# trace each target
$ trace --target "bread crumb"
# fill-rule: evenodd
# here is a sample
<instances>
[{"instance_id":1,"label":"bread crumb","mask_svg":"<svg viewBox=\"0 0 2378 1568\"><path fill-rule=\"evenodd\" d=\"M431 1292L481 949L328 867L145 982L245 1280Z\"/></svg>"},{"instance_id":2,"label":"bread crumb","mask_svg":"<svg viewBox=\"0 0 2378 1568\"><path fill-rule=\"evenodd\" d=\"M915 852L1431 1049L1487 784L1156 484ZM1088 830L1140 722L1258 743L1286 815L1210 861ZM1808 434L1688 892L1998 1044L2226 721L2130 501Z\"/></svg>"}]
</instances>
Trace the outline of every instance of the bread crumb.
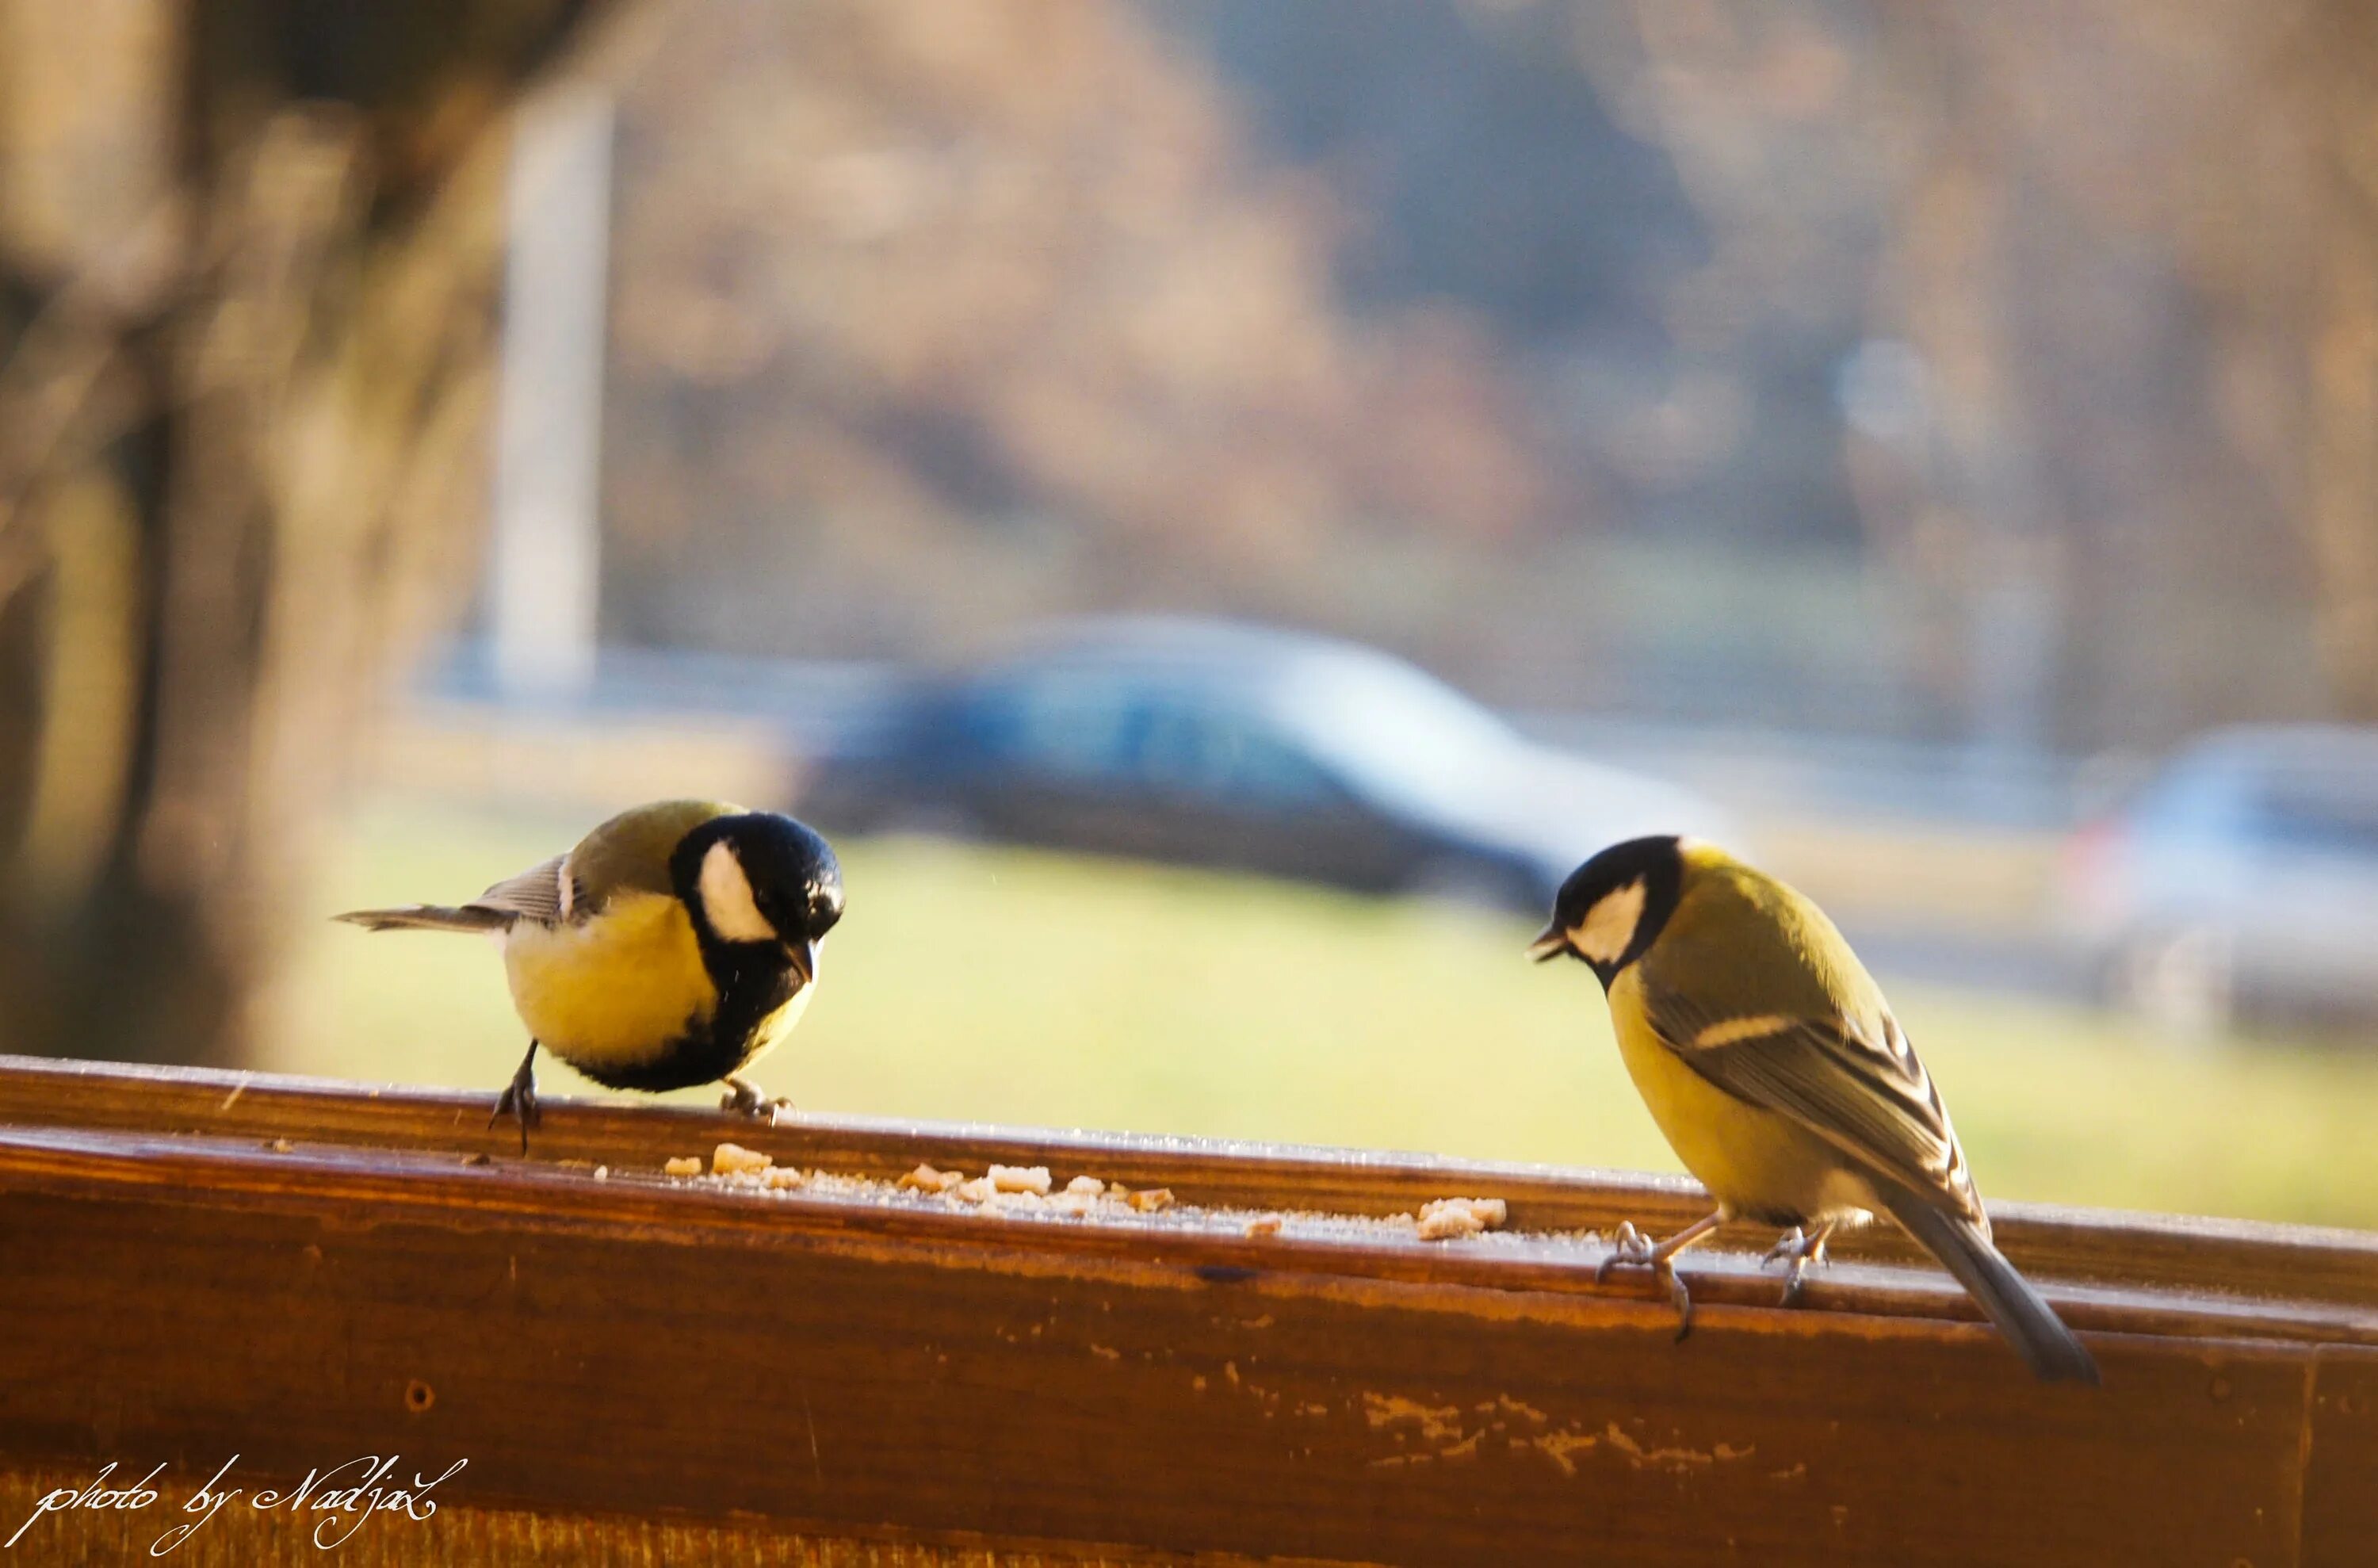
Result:
<instances>
[{"instance_id":1,"label":"bread crumb","mask_svg":"<svg viewBox=\"0 0 2378 1568\"><path fill-rule=\"evenodd\" d=\"M1267 1236L1279 1234L1284 1224L1283 1217L1276 1213L1266 1213L1249 1220L1244 1228L1248 1236Z\"/></svg>"},{"instance_id":2,"label":"bread crumb","mask_svg":"<svg viewBox=\"0 0 2378 1568\"><path fill-rule=\"evenodd\" d=\"M1133 1192L1128 1200L1131 1208L1139 1212L1159 1212L1172 1205L1175 1200L1171 1188L1153 1188Z\"/></svg>"},{"instance_id":3,"label":"bread crumb","mask_svg":"<svg viewBox=\"0 0 2378 1568\"><path fill-rule=\"evenodd\" d=\"M1069 1218L1085 1219L1096 1212L1099 1205L1096 1195L1069 1187L1065 1192L1052 1196L1047 1205L1050 1211Z\"/></svg>"},{"instance_id":4,"label":"bread crumb","mask_svg":"<svg viewBox=\"0 0 2378 1568\"><path fill-rule=\"evenodd\" d=\"M1068 1193L1096 1197L1106 1191L1106 1184L1099 1178L1084 1175L1071 1178L1064 1190Z\"/></svg>"},{"instance_id":5,"label":"bread crumb","mask_svg":"<svg viewBox=\"0 0 2378 1568\"><path fill-rule=\"evenodd\" d=\"M1417 1235L1422 1241L1458 1238L1501 1227L1507 1220L1507 1204L1499 1199L1451 1198L1433 1201L1422 1207L1417 1223Z\"/></svg>"},{"instance_id":6,"label":"bread crumb","mask_svg":"<svg viewBox=\"0 0 2378 1568\"><path fill-rule=\"evenodd\" d=\"M596 1181L605 1181L608 1179L609 1173L607 1165L596 1165L592 1172L592 1178Z\"/></svg>"},{"instance_id":7,"label":"bread crumb","mask_svg":"<svg viewBox=\"0 0 2378 1568\"><path fill-rule=\"evenodd\" d=\"M287 1138L276 1138L268 1141L264 1146L270 1152L285 1153L294 1151L294 1144Z\"/></svg>"},{"instance_id":8,"label":"bread crumb","mask_svg":"<svg viewBox=\"0 0 2378 1568\"><path fill-rule=\"evenodd\" d=\"M979 1204L988 1204L998 1193L991 1176L985 1176L963 1182L952 1189L955 1196L966 1201Z\"/></svg>"},{"instance_id":9,"label":"bread crumb","mask_svg":"<svg viewBox=\"0 0 2378 1568\"><path fill-rule=\"evenodd\" d=\"M928 1164L921 1164L914 1169L898 1179L897 1188L904 1190L918 1190L931 1194L946 1193L967 1180L962 1172L939 1170Z\"/></svg>"},{"instance_id":10,"label":"bread crumb","mask_svg":"<svg viewBox=\"0 0 2378 1568\"><path fill-rule=\"evenodd\" d=\"M730 1142L720 1142L714 1150L711 1165L712 1174L722 1176L753 1175L773 1166L773 1159L768 1154Z\"/></svg>"},{"instance_id":11,"label":"bread crumb","mask_svg":"<svg viewBox=\"0 0 2378 1568\"><path fill-rule=\"evenodd\" d=\"M788 1189L801 1186L807 1179L806 1173L796 1167L773 1167L765 1171L762 1178L765 1187L775 1190Z\"/></svg>"},{"instance_id":12,"label":"bread crumb","mask_svg":"<svg viewBox=\"0 0 2378 1568\"><path fill-rule=\"evenodd\" d=\"M697 1176L703 1174L703 1163L698 1156L672 1157L667 1161L664 1167L665 1174L673 1176Z\"/></svg>"},{"instance_id":13,"label":"bread crumb","mask_svg":"<svg viewBox=\"0 0 2378 1568\"><path fill-rule=\"evenodd\" d=\"M1007 1193L1029 1193L1045 1196L1050 1190L1051 1182L1051 1171L1045 1166L1015 1167L993 1164L989 1168L988 1178L997 1191Z\"/></svg>"},{"instance_id":14,"label":"bread crumb","mask_svg":"<svg viewBox=\"0 0 2378 1568\"><path fill-rule=\"evenodd\" d=\"M1038 1212L1047 1207L1049 1200L1038 1193L1028 1190L995 1192L993 1206L1003 1211Z\"/></svg>"},{"instance_id":15,"label":"bread crumb","mask_svg":"<svg viewBox=\"0 0 2378 1568\"><path fill-rule=\"evenodd\" d=\"M1128 1201L1132 1196L1132 1189L1127 1186L1120 1182L1111 1182L1107 1185L1104 1195L1120 1201Z\"/></svg>"}]
</instances>

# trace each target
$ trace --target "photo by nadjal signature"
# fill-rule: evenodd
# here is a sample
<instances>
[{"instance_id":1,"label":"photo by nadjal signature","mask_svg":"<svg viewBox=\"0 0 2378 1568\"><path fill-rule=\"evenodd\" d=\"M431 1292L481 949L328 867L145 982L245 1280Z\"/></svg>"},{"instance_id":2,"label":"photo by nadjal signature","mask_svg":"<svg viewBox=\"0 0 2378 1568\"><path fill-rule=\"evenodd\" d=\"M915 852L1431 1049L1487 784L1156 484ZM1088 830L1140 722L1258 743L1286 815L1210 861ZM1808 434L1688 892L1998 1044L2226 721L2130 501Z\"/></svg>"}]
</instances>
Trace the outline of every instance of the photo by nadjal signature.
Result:
<instances>
[{"instance_id":1,"label":"photo by nadjal signature","mask_svg":"<svg viewBox=\"0 0 2378 1568\"><path fill-rule=\"evenodd\" d=\"M250 1495L246 1489L221 1485L241 1456L234 1454L179 1508L194 1517L163 1532L150 1547L150 1556L162 1557L179 1548L231 1502L244 1496L254 1510L325 1514L310 1532L315 1546L325 1550L341 1545L377 1514L398 1511L415 1522L426 1521L438 1512L430 1491L468 1465L468 1459L457 1459L437 1477L426 1479L416 1472L409 1488L386 1485L402 1456L363 1455L326 1470L310 1470L303 1481L287 1489L259 1489ZM0 1549L11 1550L44 1514L79 1509L140 1511L156 1504L161 1495L151 1485L166 1466L162 1463L135 1484L113 1489L107 1484L117 1465L112 1460L81 1490L59 1488L46 1494Z\"/></svg>"}]
</instances>

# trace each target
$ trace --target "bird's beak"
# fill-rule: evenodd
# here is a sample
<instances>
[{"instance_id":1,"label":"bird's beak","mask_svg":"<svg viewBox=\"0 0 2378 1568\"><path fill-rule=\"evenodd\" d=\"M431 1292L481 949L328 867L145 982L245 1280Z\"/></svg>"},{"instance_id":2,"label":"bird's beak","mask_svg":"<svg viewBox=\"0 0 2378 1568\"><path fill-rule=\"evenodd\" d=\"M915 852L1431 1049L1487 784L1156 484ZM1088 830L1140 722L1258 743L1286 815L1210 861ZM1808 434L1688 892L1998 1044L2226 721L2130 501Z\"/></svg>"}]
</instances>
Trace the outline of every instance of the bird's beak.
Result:
<instances>
[{"instance_id":1,"label":"bird's beak","mask_svg":"<svg viewBox=\"0 0 2378 1568\"><path fill-rule=\"evenodd\" d=\"M1572 950L1568 934L1555 923L1547 926L1527 947L1526 954L1533 961L1541 963L1567 954Z\"/></svg>"},{"instance_id":2,"label":"bird's beak","mask_svg":"<svg viewBox=\"0 0 2378 1568\"><path fill-rule=\"evenodd\" d=\"M798 943L786 943L786 950L791 965L800 975L805 985L815 983L819 966L819 944L812 939Z\"/></svg>"}]
</instances>

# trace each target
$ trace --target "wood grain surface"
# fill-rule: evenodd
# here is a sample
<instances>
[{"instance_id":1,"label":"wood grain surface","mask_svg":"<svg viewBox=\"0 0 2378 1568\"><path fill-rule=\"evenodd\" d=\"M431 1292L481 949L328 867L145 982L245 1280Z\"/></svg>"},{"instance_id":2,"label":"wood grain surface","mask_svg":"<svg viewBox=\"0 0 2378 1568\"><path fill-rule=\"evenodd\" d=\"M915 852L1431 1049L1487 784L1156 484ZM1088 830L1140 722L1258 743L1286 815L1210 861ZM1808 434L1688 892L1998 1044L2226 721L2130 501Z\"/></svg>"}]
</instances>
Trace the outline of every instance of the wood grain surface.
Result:
<instances>
[{"instance_id":1,"label":"wood grain surface","mask_svg":"<svg viewBox=\"0 0 2378 1568\"><path fill-rule=\"evenodd\" d=\"M40 1478L164 1464L168 1506L237 1453L232 1483L256 1489L369 1453L439 1472L446 1521L373 1520L378 1561L455 1561L463 1520L511 1515L552 1522L553 1560L650 1562L653 1530L749 1532L753 1543L859 1541L922 1562L1187 1556L1414 1564L1578 1562L2371 1564L2378 1550L2378 1238L2355 1233L2011 1210L2007 1248L2089 1340L2107 1374L2103 1390L2037 1386L1945 1278L1884 1237L1862 1248L1787 1312L1747 1252L1718 1250L1687 1274L1704 1309L1687 1342L1637 1278L1591 1279L1602 1248L1579 1230L1698 1213L1689 1183L1395 1157L814 1119L769 1127L680 1111L557 1104L530 1159L485 1128L486 1100L256 1078L0 1061L0 1539ZM1183 1209L1123 1224L1013 1217L807 1188L769 1195L661 1178L660 1164L726 1138L801 1165L858 1174L1021 1163L1174 1189ZM1454 1193L1507 1198L1516 1233L1443 1244L1348 1220L1248 1235L1246 1211L1387 1215ZM66 1542L89 1518L41 1517L24 1538Z\"/></svg>"}]
</instances>

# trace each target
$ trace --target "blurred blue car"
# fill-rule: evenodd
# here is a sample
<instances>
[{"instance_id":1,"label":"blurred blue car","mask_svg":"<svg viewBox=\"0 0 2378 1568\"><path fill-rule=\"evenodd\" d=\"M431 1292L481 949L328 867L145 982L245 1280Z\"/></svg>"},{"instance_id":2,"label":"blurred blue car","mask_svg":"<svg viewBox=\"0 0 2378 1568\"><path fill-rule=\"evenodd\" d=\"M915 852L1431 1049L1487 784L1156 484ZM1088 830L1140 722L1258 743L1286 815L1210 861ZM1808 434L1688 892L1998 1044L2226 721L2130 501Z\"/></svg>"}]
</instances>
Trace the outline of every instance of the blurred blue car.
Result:
<instances>
[{"instance_id":1,"label":"blurred blue car","mask_svg":"<svg viewBox=\"0 0 2378 1568\"><path fill-rule=\"evenodd\" d=\"M813 772L800 809L830 832L922 829L1261 873L1371 892L1411 891L1452 896L1540 914L1567 874L1598 848L1634 835L1672 831L1731 840L1723 814L1690 792L1532 743L1483 707L1407 663L1373 650L1317 636L1207 621L1133 618L1066 623L1005 658L956 677L922 679L831 745Z\"/></svg>"}]
</instances>

